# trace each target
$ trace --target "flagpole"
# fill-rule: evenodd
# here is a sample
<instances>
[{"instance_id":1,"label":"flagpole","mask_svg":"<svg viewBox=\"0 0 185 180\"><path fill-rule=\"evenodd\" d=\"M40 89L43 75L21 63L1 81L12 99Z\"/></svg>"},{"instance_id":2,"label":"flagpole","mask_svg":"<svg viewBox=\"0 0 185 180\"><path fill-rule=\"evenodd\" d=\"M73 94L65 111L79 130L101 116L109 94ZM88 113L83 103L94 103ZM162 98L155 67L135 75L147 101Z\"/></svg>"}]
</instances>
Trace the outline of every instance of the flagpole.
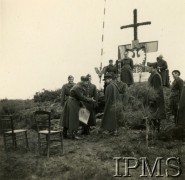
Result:
<instances>
[{"instance_id":1,"label":"flagpole","mask_svg":"<svg viewBox=\"0 0 185 180\"><path fill-rule=\"evenodd\" d=\"M103 68L102 64L104 52L103 46L104 48L104 34L105 22L106 8L106 0L104 0L104 7L103 16L102 31L102 40L101 51L100 66L99 82L99 90L101 90L101 84L102 72Z\"/></svg>"}]
</instances>

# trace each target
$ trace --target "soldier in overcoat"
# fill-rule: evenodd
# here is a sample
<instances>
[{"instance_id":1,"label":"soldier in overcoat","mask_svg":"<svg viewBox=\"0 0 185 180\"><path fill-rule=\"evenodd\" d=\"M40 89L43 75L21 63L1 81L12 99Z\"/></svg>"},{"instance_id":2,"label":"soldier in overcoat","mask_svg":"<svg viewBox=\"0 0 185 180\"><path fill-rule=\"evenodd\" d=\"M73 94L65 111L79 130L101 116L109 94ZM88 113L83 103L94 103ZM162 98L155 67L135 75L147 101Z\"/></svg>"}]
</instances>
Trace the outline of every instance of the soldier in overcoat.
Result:
<instances>
[{"instance_id":1,"label":"soldier in overcoat","mask_svg":"<svg viewBox=\"0 0 185 180\"><path fill-rule=\"evenodd\" d=\"M162 81L163 86L169 87L169 74L168 65L166 61L164 60L162 55L159 55L157 58L157 69L159 74L161 75Z\"/></svg>"},{"instance_id":2,"label":"soldier in overcoat","mask_svg":"<svg viewBox=\"0 0 185 180\"><path fill-rule=\"evenodd\" d=\"M134 83L133 74L134 64L133 66L133 61L132 59L128 57L128 52L125 52L125 59L124 57L121 61L121 81L125 83L129 86L133 84Z\"/></svg>"},{"instance_id":3,"label":"soldier in overcoat","mask_svg":"<svg viewBox=\"0 0 185 180\"><path fill-rule=\"evenodd\" d=\"M185 84L182 89L181 95L180 97L178 109L177 118L177 126L181 126L184 130L184 134L185 132Z\"/></svg>"},{"instance_id":4,"label":"soldier in overcoat","mask_svg":"<svg viewBox=\"0 0 185 180\"><path fill-rule=\"evenodd\" d=\"M69 97L70 93L70 91L75 84L74 81L74 77L71 75L69 75L68 78L68 83L64 84L62 87L61 93L60 97L61 103L62 108L61 121L65 121L65 119L63 119L63 112L64 106ZM63 129L63 135L65 139L67 136L67 129L65 126Z\"/></svg>"},{"instance_id":5,"label":"soldier in overcoat","mask_svg":"<svg viewBox=\"0 0 185 180\"><path fill-rule=\"evenodd\" d=\"M174 79L174 81L172 83L171 87L171 91L169 99L169 105L171 114L174 115L174 120L176 125L177 121L177 113L180 99L182 90L183 88L183 81L180 77L180 71L178 70L174 70L172 71L172 75Z\"/></svg>"},{"instance_id":6,"label":"soldier in overcoat","mask_svg":"<svg viewBox=\"0 0 185 180\"><path fill-rule=\"evenodd\" d=\"M68 78L68 83L67 83L62 86L61 95L61 106L63 107L65 103L69 97L71 88L75 85L74 81L74 77L71 75L69 75Z\"/></svg>"},{"instance_id":7,"label":"soldier in overcoat","mask_svg":"<svg viewBox=\"0 0 185 180\"><path fill-rule=\"evenodd\" d=\"M114 135L117 135L118 131L118 114L116 106L116 103L120 102L120 95L118 86L116 82L112 80L114 79L113 78L111 74L106 74L104 77L104 79L108 85L107 86L105 92L105 105L104 112L100 128L100 132L101 130L105 130Z\"/></svg>"},{"instance_id":8,"label":"soldier in overcoat","mask_svg":"<svg viewBox=\"0 0 185 180\"><path fill-rule=\"evenodd\" d=\"M83 103L85 106L90 112L90 116L88 121L88 125L83 125L83 130L82 134L86 134L86 135L90 134L90 126L95 126L96 124L95 109L98 103L98 101L97 90L96 85L92 84L91 81L91 76L89 73L86 77L88 78L88 83L86 87L85 85L85 88L84 95L89 98L92 98L96 101L94 102L85 102Z\"/></svg>"},{"instance_id":9,"label":"soldier in overcoat","mask_svg":"<svg viewBox=\"0 0 185 180\"><path fill-rule=\"evenodd\" d=\"M88 79L86 76L82 76L81 78L81 82L80 82L73 86L73 87L70 92L70 95L67 101L64 106L63 120L64 119L65 119L63 122L63 127L68 129L69 132L72 138L79 139L81 139L77 136L77 132L79 125L79 113L80 107L84 106L83 105L83 102L94 102L96 101L91 98L84 96L83 91L84 93L84 85L87 85L88 83Z\"/></svg>"}]
</instances>

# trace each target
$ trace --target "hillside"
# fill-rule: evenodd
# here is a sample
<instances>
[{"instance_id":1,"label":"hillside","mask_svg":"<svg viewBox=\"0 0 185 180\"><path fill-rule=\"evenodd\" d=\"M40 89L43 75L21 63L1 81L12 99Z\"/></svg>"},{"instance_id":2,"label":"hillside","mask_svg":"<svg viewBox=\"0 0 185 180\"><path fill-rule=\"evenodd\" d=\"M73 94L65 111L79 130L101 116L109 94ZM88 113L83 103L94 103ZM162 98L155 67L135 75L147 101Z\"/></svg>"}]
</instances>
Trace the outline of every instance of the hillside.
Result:
<instances>
[{"instance_id":1,"label":"hillside","mask_svg":"<svg viewBox=\"0 0 185 180\"><path fill-rule=\"evenodd\" d=\"M62 156L59 149L54 149L50 158L48 160L44 153L41 157L38 154L37 135L33 116L33 112L38 109L50 110L52 113L52 118L56 119L60 122L60 115L62 111L60 104L56 99L40 102L34 102L34 100L14 100L1 100L0 105L0 110L1 114L9 112L17 118L17 127L23 127L28 129L29 144L30 148L29 151L26 150L23 143L18 144L18 149L14 151L10 149L8 152L5 152L3 146L3 140L2 135L0 141L0 179L16 179L56 179L63 180L100 179L116 179L114 176L116 172L116 163L113 157L133 157L137 159L141 157L147 157L150 166L153 167L156 157L163 157L161 173L164 177L158 177L158 179L173 179L165 175L165 169L168 169L169 174L174 174L178 171L165 165L166 159L170 157L179 157L181 161L181 168L185 169L185 144L180 129L176 128L171 116L161 122L161 132L154 137L150 129L148 147L146 145L146 129L145 122L143 118L143 113L146 113L141 108L146 92L149 92L147 87L144 83L131 87L128 92L129 100L125 106L119 105L118 110L123 109L123 114L120 114L119 122L120 126L118 137L98 133L101 121L102 120L97 118L97 125L91 132L90 136L84 136L84 139L79 141L68 139L64 139L64 153ZM139 168L130 170L131 178L129 179L139 179L142 172L142 165L140 160ZM120 160L120 174L124 175L125 171L124 161ZM168 106L167 98L169 94L169 89L165 89L165 94L166 106ZM146 176L141 179L151 179L146 169ZM185 179L184 171L177 179ZM150 95L156 97L151 90ZM54 125L59 128L59 123Z\"/></svg>"}]
</instances>

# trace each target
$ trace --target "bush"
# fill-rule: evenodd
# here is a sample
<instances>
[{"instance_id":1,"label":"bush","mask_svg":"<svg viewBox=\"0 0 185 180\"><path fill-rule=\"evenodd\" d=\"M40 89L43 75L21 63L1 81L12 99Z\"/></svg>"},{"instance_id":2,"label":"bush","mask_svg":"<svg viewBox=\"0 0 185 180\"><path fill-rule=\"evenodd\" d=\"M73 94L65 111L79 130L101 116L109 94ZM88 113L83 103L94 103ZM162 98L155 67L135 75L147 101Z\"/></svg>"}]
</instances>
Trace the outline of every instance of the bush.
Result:
<instances>
[{"instance_id":1,"label":"bush","mask_svg":"<svg viewBox=\"0 0 185 180\"><path fill-rule=\"evenodd\" d=\"M138 128L145 127L145 120L144 122L145 117L151 117L151 115L149 107L149 101L151 101L157 98L158 95L157 94L154 89L150 87L147 83L143 82L144 83L136 83L129 87L127 91L128 101L128 103L117 103L116 108L119 115L119 124L121 125L125 125L128 127L134 128Z\"/></svg>"},{"instance_id":2,"label":"bush","mask_svg":"<svg viewBox=\"0 0 185 180\"><path fill-rule=\"evenodd\" d=\"M24 110L29 109L34 106L34 102L31 100L14 100L2 99L4 100L0 100L0 115L9 114L16 116L20 111Z\"/></svg>"},{"instance_id":3,"label":"bush","mask_svg":"<svg viewBox=\"0 0 185 180\"><path fill-rule=\"evenodd\" d=\"M60 102L60 99L61 89L58 89L54 91L51 90L51 91L43 89L43 92L36 92L34 96L34 102L45 102L49 101L56 102Z\"/></svg>"}]
</instances>

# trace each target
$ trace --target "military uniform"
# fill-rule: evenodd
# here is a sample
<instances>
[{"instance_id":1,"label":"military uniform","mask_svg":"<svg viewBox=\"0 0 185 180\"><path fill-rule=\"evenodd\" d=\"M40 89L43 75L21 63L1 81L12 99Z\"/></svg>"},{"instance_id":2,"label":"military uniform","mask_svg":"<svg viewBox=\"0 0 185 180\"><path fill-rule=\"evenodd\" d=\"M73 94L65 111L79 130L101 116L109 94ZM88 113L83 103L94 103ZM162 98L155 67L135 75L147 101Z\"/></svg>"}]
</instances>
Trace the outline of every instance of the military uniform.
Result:
<instances>
[{"instance_id":1,"label":"military uniform","mask_svg":"<svg viewBox=\"0 0 185 180\"><path fill-rule=\"evenodd\" d=\"M62 87L61 98L61 104L63 107L65 103L69 97L71 88L76 84L74 83L66 83L68 84L64 84Z\"/></svg>"},{"instance_id":2,"label":"military uniform","mask_svg":"<svg viewBox=\"0 0 185 180\"><path fill-rule=\"evenodd\" d=\"M161 76L162 80L163 86L167 86L168 88L169 84L169 75L168 66L166 61L162 59L158 59L157 62L158 71Z\"/></svg>"},{"instance_id":3,"label":"military uniform","mask_svg":"<svg viewBox=\"0 0 185 180\"><path fill-rule=\"evenodd\" d=\"M117 103L120 101L119 90L117 85L116 82L112 81L111 83L107 85L107 87L105 91L105 105L103 117L101 125L101 129L102 129L110 131L116 131L118 128L118 118L116 104Z\"/></svg>"},{"instance_id":4,"label":"military uniform","mask_svg":"<svg viewBox=\"0 0 185 180\"><path fill-rule=\"evenodd\" d=\"M111 74L113 78L114 78L114 77L117 72L116 67L113 65L109 64L109 65L105 67L105 70L104 75L109 74ZM104 82L104 93L105 95L105 90L107 86L106 82L105 84Z\"/></svg>"},{"instance_id":5,"label":"military uniform","mask_svg":"<svg viewBox=\"0 0 185 180\"><path fill-rule=\"evenodd\" d=\"M169 100L169 104L172 115L176 116L175 117L175 123L176 121L177 111L180 98L183 86L183 80L180 78L175 79L172 83L171 90L171 92Z\"/></svg>"},{"instance_id":6,"label":"military uniform","mask_svg":"<svg viewBox=\"0 0 185 180\"><path fill-rule=\"evenodd\" d=\"M134 66L133 65L133 60L130 58L125 58L121 60L121 81L127 84L128 86L134 83L133 74L133 70Z\"/></svg>"},{"instance_id":7,"label":"military uniform","mask_svg":"<svg viewBox=\"0 0 185 180\"><path fill-rule=\"evenodd\" d=\"M64 106L63 120L64 118L65 120L63 122L63 127L67 128L71 134L76 131L78 130L79 124L79 110L81 106L82 106L81 101L84 102L91 102L92 100L93 99L84 96L83 92L84 92L82 83L80 82L72 88L70 92L70 96L66 102Z\"/></svg>"},{"instance_id":8,"label":"military uniform","mask_svg":"<svg viewBox=\"0 0 185 180\"><path fill-rule=\"evenodd\" d=\"M88 103L84 103L84 104L89 111L90 111L90 115L88 123L89 126L95 126L96 124L96 119L94 109L97 105L98 98L97 95L97 89L95 85L89 82L89 83L85 89L84 95L89 98L92 98L97 101L94 103L90 102Z\"/></svg>"},{"instance_id":9,"label":"military uniform","mask_svg":"<svg viewBox=\"0 0 185 180\"><path fill-rule=\"evenodd\" d=\"M112 74L116 74L116 67L114 65L110 65L109 63L109 65L105 67L105 73L103 74L111 73Z\"/></svg>"},{"instance_id":10,"label":"military uniform","mask_svg":"<svg viewBox=\"0 0 185 180\"><path fill-rule=\"evenodd\" d=\"M179 105L177 117L177 125L182 127L184 130L185 133L185 86L183 86L179 102Z\"/></svg>"}]
</instances>

